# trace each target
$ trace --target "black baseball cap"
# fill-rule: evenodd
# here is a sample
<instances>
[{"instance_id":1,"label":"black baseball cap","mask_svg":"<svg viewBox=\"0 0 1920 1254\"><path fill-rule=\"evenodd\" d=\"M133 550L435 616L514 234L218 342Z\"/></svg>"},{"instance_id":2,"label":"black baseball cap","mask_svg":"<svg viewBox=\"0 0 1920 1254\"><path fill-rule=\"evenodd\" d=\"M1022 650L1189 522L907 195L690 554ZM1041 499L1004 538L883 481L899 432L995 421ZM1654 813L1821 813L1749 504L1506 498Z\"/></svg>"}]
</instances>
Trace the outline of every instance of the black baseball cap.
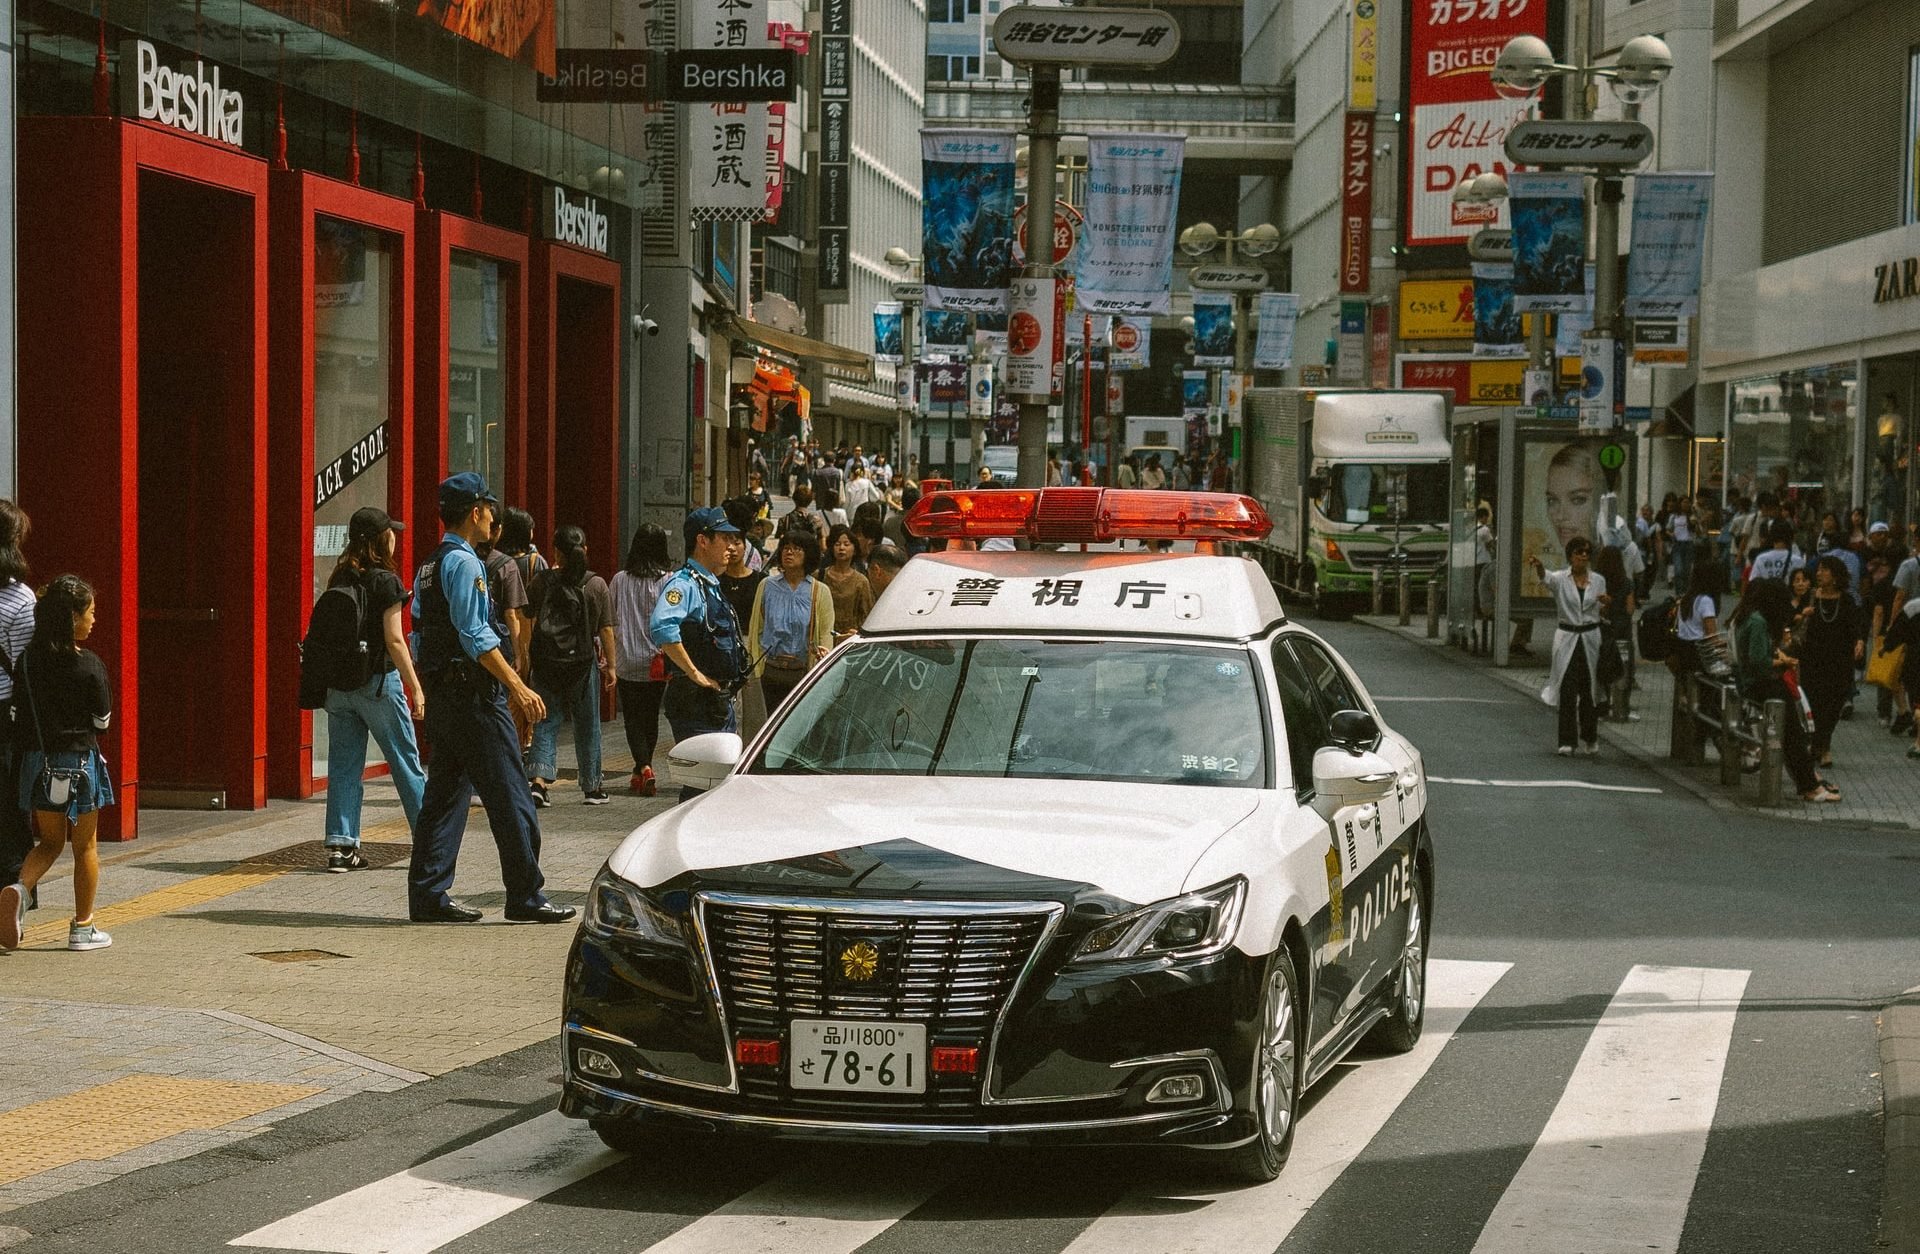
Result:
<instances>
[{"instance_id":1,"label":"black baseball cap","mask_svg":"<svg viewBox=\"0 0 1920 1254\"><path fill-rule=\"evenodd\" d=\"M375 538L387 531L404 532L406 525L394 519L384 510L373 506L359 508L351 517L348 529L348 540L350 544L359 540Z\"/></svg>"}]
</instances>

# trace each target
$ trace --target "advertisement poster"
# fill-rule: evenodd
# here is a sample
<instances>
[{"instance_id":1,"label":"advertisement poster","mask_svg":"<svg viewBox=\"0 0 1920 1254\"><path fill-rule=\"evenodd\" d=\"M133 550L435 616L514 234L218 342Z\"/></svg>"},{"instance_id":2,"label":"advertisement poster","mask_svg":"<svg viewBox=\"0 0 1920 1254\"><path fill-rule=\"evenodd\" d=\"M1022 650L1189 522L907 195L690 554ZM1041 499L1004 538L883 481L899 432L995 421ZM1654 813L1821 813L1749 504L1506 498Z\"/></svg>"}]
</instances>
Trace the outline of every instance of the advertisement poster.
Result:
<instances>
[{"instance_id":1,"label":"advertisement poster","mask_svg":"<svg viewBox=\"0 0 1920 1254\"><path fill-rule=\"evenodd\" d=\"M1182 373L1182 415L1188 418L1205 417L1209 407L1209 372L1205 370L1187 370Z\"/></svg>"},{"instance_id":2,"label":"advertisement poster","mask_svg":"<svg viewBox=\"0 0 1920 1254\"><path fill-rule=\"evenodd\" d=\"M1342 207L1340 223L1340 290L1344 293L1366 293L1370 290L1373 207L1374 121L1372 112L1349 112L1344 118L1342 165Z\"/></svg>"},{"instance_id":3,"label":"advertisement poster","mask_svg":"<svg viewBox=\"0 0 1920 1254\"><path fill-rule=\"evenodd\" d=\"M1007 307L1009 278L1012 272L1015 134L1009 130L922 130L923 182L923 276L926 308L962 312L1001 311ZM1010 380L1013 391L1025 391Z\"/></svg>"},{"instance_id":4,"label":"advertisement poster","mask_svg":"<svg viewBox=\"0 0 1920 1254\"><path fill-rule=\"evenodd\" d=\"M1474 315L1473 286L1471 280L1451 279L1429 280L1403 279L1399 288L1398 316L1401 338L1407 340L1472 340Z\"/></svg>"},{"instance_id":5,"label":"advertisement poster","mask_svg":"<svg viewBox=\"0 0 1920 1254\"><path fill-rule=\"evenodd\" d=\"M761 221L766 217L768 198L766 159L770 114L768 104L715 103L685 105L689 208L694 222ZM682 9L682 47L723 50L764 48L778 45L769 36L766 0L694 0Z\"/></svg>"},{"instance_id":6,"label":"advertisement poster","mask_svg":"<svg viewBox=\"0 0 1920 1254\"><path fill-rule=\"evenodd\" d=\"M1109 369L1115 371L1146 369L1150 365L1151 319L1146 317L1117 316L1113 318L1109 338Z\"/></svg>"},{"instance_id":7,"label":"advertisement poster","mask_svg":"<svg viewBox=\"0 0 1920 1254\"><path fill-rule=\"evenodd\" d=\"M1585 301L1581 310L1560 315L1555 320L1554 354L1561 358L1578 358L1582 350L1582 339L1593 327L1592 310L1596 279L1595 267L1589 264L1584 267L1583 282Z\"/></svg>"},{"instance_id":8,"label":"advertisement poster","mask_svg":"<svg viewBox=\"0 0 1920 1254\"><path fill-rule=\"evenodd\" d=\"M990 419L994 414L996 397L993 365L989 362L980 362L969 365L968 417L979 419Z\"/></svg>"},{"instance_id":9,"label":"advertisement poster","mask_svg":"<svg viewBox=\"0 0 1920 1254\"><path fill-rule=\"evenodd\" d=\"M875 338L874 356L877 361L898 364L903 360L903 308L901 303L896 301L876 302L873 315Z\"/></svg>"},{"instance_id":10,"label":"advertisement poster","mask_svg":"<svg viewBox=\"0 0 1920 1254\"><path fill-rule=\"evenodd\" d=\"M1608 490L1598 450L1609 441L1605 438L1554 438L1527 440L1522 448L1520 568L1519 594L1523 597L1546 597L1543 584L1535 577L1526 558L1537 556L1547 570L1564 569L1567 564L1564 546L1577 535L1592 541L1596 531L1601 497Z\"/></svg>"},{"instance_id":11,"label":"advertisement poster","mask_svg":"<svg viewBox=\"0 0 1920 1254\"><path fill-rule=\"evenodd\" d=\"M1615 342L1611 337L1588 334L1583 341L1581 382L1579 405L1579 422L1582 429L1605 430L1613 425L1618 390L1623 382L1616 375Z\"/></svg>"},{"instance_id":12,"label":"advertisement poster","mask_svg":"<svg viewBox=\"0 0 1920 1254\"><path fill-rule=\"evenodd\" d=\"M1648 174L1635 177L1625 311L1628 318L1685 318L1698 313L1705 232L1711 202L1712 174Z\"/></svg>"},{"instance_id":13,"label":"advertisement poster","mask_svg":"<svg viewBox=\"0 0 1920 1254\"><path fill-rule=\"evenodd\" d=\"M922 356L935 355L958 356L964 354L967 336L967 315L947 310L925 310L921 316Z\"/></svg>"},{"instance_id":14,"label":"advertisement poster","mask_svg":"<svg viewBox=\"0 0 1920 1254\"><path fill-rule=\"evenodd\" d=\"M431 21L450 32L550 77L556 74L556 6L553 0L423 0L416 9L417 16ZM295 6L276 2L268 6L292 13L305 23L321 25L311 14L331 14L332 6Z\"/></svg>"},{"instance_id":15,"label":"advertisement poster","mask_svg":"<svg viewBox=\"0 0 1920 1254\"><path fill-rule=\"evenodd\" d=\"M1195 291L1193 295L1193 361L1196 366L1233 366L1234 333L1233 320L1234 297L1226 292Z\"/></svg>"},{"instance_id":16,"label":"advertisement poster","mask_svg":"<svg viewBox=\"0 0 1920 1254\"><path fill-rule=\"evenodd\" d=\"M1093 343L1096 349L1107 342L1109 331L1109 317L1102 315L1095 315L1090 318L1080 308L1065 319L1064 340L1067 345L1076 349L1084 347L1086 340L1087 323L1091 320Z\"/></svg>"},{"instance_id":17,"label":"advertisement poster","mask_svg":"<svg viewBox=\"0 0 1920 1254\"><path fill-rule=\"evenodd\" d=\"M1514 303L1513 266L1509 263L1474 263L1472 267L1474 287L1474 357L1525 357L1527 350L1522 318Z\"/></svg>"},{"instance_id":18,"label":"advertisement poster","mask_svg":"<svg viewBox=\"0 0 1920 1254\"><path fill-rule=\"evenodd\" d=\"M1494 169L1509 169L1503 146L1508 129L1528 116L1536 101L1503 98L1493 88L1490 72L1500 49L1512 38L1523 33L1545 38L1550 0L1413 0L1408 62L1411 121L1407 191L1407 243L1414 246L1465 242L1476 229L1500 224L1498 205L1454 205L1451 194L1459 184Z\"/></svg>"},{"instance_id":19,"label":"advertisement poster","mask_svg":"<svg viewBox=\"0 0 1920 1254\"><path fill-rule=\"evenodd\" d=\"M1183 136L1150 134L1090 134L1084 229L1075 284L1080 308L1095 313L1135 315L1169 312L1171 276L1184 144Z\"/></svg>"},{"instance_id":20,"label":"advertisement poster","mask_svg":"<svg viewBox=\"0 0 1920 1254\"><path fill-rule=\"evenodd\" d=\"M1377 0L1354 0L1350 22L1348 93L1348 109L1370 112L1376 108L1379 43Z\"/></svg>"},{"instance_id":21,"label":"advertisement poster","mask_svg":"<svg viewBox=\"0 0 1920 1254\"><path fill-rule=\"evenodd\" d=\"M1008 319L1007 348L1003 377L1007 392L1015 396L1050 399L1053 388L1053 359L1058 332L1058 280L1020 277L1013 280L1007 292L1011 306Z\"/></svg>"},{"instance_id":22,"label":"advertisement poster","mask_svg":"<svg viewBox=\"0 0 1920 1254\"><path fill-rule=\"evenodd\" d=\"M1284 370L1292 365L1293 345L1298 313L1298 297L1295 293L1261 292L1258 299L1258 322L1252 365L1255 370Z\"/></svg>"},{"instance_id":23,"label":"advertisement poster","mask_svg":"<svg viewBox=\"0 0 1920 1254\"><path fill-rule=\"evenodd\" d=\"M1516 310L1538 313L1563 313L1588 309L1585 285L1585 176L1580 174L1516 171L1509 176L1509 204L1513 236L1514 301Z\"/></svg>"}]
</instances>

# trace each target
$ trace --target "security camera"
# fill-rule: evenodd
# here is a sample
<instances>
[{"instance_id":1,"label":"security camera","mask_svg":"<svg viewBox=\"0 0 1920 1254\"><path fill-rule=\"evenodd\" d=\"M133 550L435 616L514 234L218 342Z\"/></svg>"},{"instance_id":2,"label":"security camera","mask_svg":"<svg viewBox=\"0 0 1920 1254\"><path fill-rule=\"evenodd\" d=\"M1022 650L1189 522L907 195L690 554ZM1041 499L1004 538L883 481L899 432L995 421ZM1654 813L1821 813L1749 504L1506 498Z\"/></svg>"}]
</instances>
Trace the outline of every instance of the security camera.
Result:
<instances>
[{"instance_id":1,"label":"security camera","mask_svg":"<svg viewBox=\"0 0 1920 1254\"><path fill-rule=\"evenodd\" d=\"M637 337L643 334L650 337L658 335L660 330L659 324L653 319L642 314L637 314L632 318L633 333Z\"/></svg>"}]
</instances>

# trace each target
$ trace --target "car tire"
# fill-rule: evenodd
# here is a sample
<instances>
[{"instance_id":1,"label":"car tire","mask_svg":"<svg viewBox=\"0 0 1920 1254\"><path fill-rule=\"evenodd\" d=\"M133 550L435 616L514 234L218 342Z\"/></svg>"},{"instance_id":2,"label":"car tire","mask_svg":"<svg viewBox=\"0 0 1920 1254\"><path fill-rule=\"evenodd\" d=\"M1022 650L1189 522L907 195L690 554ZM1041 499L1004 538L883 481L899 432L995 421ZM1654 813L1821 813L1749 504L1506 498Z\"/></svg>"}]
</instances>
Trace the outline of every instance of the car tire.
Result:
<instances>
[{"instance_id":1,"label":"car tire","mask_svg":"<svg viewBox=\"0 0 1920 1254\"><path fill-rule=\"evenodd\" d=\"M1394 984L1388 1016L1370 1033L1368 1043L1387 1052L1405 1053L1416 1045L1422 1035L1427 997L1427 969L1430 929L1427 885L1424 875L1415 875L1410 908L1408 935L1391 977Z\"/></svg>"},{"instance_id":2,"label":"car tire","mask_svg":"<svg viewBox=\"0 0 1920 1254\"><path fill-rule=\"evenodd\" d=\"M1233 1176L1256 1184L1276 1179L1289 1154L1301 1103L1301 1079L1304 1073L1304 1029L1298 984L1290 954L1284 947L1276 952L1269 964L1257 1014L1258 1032L1248 1101L1255 1127L1254 1140L1233 1150L1227 1165Z\"/></svg>"},{"instance_id":3,"label":"car tire","mask_svg":"<svg viewBox=\"0 0 1920 1254\"><path fill-rule=\"evenodd\" d=\"M658 1150L661 1139L659 1131L652 1123L637 1119L603 1119L591 1119L588 1124L607 1148L624 1153L640 1153Z\"/></svg>"}]
</instances>

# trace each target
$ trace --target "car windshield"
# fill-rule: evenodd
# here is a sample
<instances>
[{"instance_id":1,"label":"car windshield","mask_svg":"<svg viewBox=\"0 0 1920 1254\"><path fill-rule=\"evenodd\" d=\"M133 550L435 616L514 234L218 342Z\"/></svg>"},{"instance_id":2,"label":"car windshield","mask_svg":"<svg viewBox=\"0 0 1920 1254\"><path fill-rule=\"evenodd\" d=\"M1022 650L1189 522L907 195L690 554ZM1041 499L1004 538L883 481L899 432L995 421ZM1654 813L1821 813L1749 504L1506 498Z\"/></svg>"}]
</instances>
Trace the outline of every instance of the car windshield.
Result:
<instances>
[{"instance_id":1,"label":"car windshield","mask_svg":"<svg viewBox=\"0 0 1920 1254\"><path fill-rule=\"evenodd\" d=\"M1448 467L1444 464L1392 465L1343 464L1331 467L1325 476L1326 492L1321 504L1322 514L1332 521L1350 524L1438 524L1446 521L1448 504Z\"/></svg>"},{"instance_id":2,"label":"car windshield","mask_svg":"<svg viewBox=\"0 0 1920 1254\"><path fill-rule=\"evenodd\" d=\"M1268 779L1268 752L1255 669L1244 649L1147 643L982 639L861 643L840 655L780 721L752 769L763 773L908 775L1078 779L1214 786L1265 787Z\"/></svg>"}]
</instances>

